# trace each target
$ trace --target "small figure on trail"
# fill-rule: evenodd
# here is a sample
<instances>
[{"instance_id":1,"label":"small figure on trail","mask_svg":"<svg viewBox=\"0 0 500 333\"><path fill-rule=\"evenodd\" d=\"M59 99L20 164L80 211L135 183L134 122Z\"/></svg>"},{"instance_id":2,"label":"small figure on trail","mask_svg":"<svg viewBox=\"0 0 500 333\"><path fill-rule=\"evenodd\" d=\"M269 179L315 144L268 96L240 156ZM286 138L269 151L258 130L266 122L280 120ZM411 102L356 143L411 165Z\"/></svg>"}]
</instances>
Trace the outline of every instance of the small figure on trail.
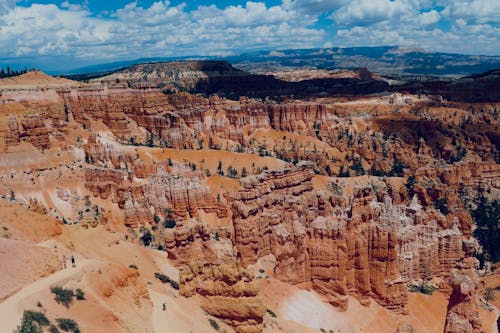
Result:
<instances>
[{"instance_id":1,"label":"small figure on trail","mask_svg":"<svg viewBox=\"0 0 500 333\"><path fill-rule=\"evenodd\" d=\"M66 258L64 254L62 257L63 268L66 269L67 268L66 263Z\"/></svg>"},{"instance_id":2,"label":"small figure on trail","mask_svg":"<svg viewBox=\"0 0 500 333\"><path fill-rule=\"evenodd\" d=\"M166 303L163 303L163 311L167 310L166 309Z\"/></svg>"},{"instance_id":3,"label":"small figure on trail","mask_svg":"<svg viewBox=\"0 0 500 333\"><path fill-rule=\"evenodd\" d=\"M72 254L71 259L72 267L76 267L75 260L74 256Z\"/></svg>"}]
</instances>

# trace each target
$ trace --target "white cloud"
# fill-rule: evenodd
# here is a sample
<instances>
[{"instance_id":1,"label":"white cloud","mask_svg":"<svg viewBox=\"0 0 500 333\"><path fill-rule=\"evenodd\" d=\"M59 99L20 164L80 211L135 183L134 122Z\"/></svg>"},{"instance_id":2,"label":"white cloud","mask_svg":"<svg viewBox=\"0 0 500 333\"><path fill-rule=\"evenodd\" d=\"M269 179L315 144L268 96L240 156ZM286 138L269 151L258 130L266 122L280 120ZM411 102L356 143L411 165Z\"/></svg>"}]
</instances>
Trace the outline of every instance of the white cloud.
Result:
<instances>
[{"instance_id":1,"label":"white cloud","mask_svg":"<svg viewBox=\"0 0 500 333\"><path fill-rule=\"evenodd\" d=\"M327 12L331 12L336 10L349 3L349 0L283 0L282 7L288 9L306 13L311 14L316 14L318 15Z\"/></svg>"},{"instance_id":2,"label":"white cloud","mask_svg":"<svg viewBox=\"0 0 500 333\"><path fill-rule=\"evenodd\" d=\"M65 2L61 6L33 4L29 7L11 6L0 18L0 42L10 47L0 49L0 58L19 57L33 57L44 55L71 57L83 60L105 60L141 57L177 55L225 55L243 50L269 48L276 49L287 48L313 47L323 42L325 31L308 27L314 20L293 10L277 6L267 7L264 3L248 1L244 6L229 6L225 8L219 8L215 6L202 6L190 12L186 10L185 4L174 6L168 1L158 1L147 7L140 7L136 1L131 3L105 17L96 17L89 12L85 5L81 6Z\"/></svg>"},{"instance_id":3,"label":"white cloud","mask_svg":"<svg viewBox=\"0 0 500 333\"><path fill-rule=\"evenodd\" d=\"M404 2L400 0L391 1L389 0L353 0L348 5L344 6L330 16L338 24L343 26L358 25L368 25L393 18L394 16L404 14L408 9Z\"/></svg>"},{"instance_id":4,"label":"white cloud","mask_svg":"<svg viewBox=\"0 0 500 333\"><path fill-rule=\"evenodd\" d=\"M419 20L421 25L425 26L434 24L440 21L440 15L436 10L432 10L428 12L421 13L418 17Z\"/></svg>"},{"instance_id":5,"label":"white cloud","mask_svg":"<svg viewBox=\"0 0 500 333\"><path fill-rule=\"evenodd\" d=\"M481 23L500 23L500 1L496 0L455 0L449 2L442 13L448 18L453 20L462 19L468 22Z\"/></svg>"},{"instance_id":6,"label":"white cloud","mask_svg":"<svg viewBox=\"0 0 500 333\"><path fill-rule=\"evenodd\" d=\"M158 0L148 7L141 6L138 1L126 4L121 8L110 13L89 13L87 0L74 3L69 0L63 2L61 6L34 4L29 7L16 6L16 0L0 0L0 43L9 47L0 48L0 58L31 57L53 58L55 62L62 62L62 58L85 62L107 61L132 58L175 55L225 55L246 50L263 49L275 49L341 46L367 46L404 44L419 45L427 49L455 52L500 54L500 47L498 42L500 2L492 0L284 0L280 5L268 6L263 2L249 1L242 5L232 5L223 7L207 4L188 12L186 4L174 5L165 0ZM321 29L317 24L320 16L331 18L331 25ZM449 31L439 30L441 20L447 20L451 25ZM446 8L441 11L436 10L437 4Z\"/></svg>"},{"instance_id":7,"label":"white cloud","mask_svg":"<svg viewBox=\"0 0 500 333\"><path fill-rule=\"evenodd\" d=\"M15 7L17 1L15 0L0 0L0 15L1 15L11 10Z\"/></svg>"}]
</instances>

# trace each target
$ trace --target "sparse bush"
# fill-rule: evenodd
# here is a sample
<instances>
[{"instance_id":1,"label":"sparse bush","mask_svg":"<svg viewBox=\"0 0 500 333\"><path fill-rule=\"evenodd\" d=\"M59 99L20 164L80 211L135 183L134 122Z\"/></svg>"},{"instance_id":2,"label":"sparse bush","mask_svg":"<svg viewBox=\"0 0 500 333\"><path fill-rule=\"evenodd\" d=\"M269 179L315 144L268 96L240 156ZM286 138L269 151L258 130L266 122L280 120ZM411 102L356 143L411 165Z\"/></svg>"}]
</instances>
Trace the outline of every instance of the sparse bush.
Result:
<instances>
[{"instance_id":1,"label":"sparse bush","mask_svg":"<svg viewBox=\"0 0 500 333\"><path fill-rule=\"evenodd\" d=\"M372 176L381 177L385 176L384 175L384 172L382 170L375 168L377 167L372 166L369 172Z\"/></svg>"},{"instance_id":2,"label":"sparse bush","mask_svg":"<svg viewBox=\"0 0 500 333\"><path fill-rule=\"evenodd\" d=\"M169 277L161 273L157 272L155 272L154 276L162 282L162 283L167 284L167 283L171 285L171 287L177 290L179 290L179 286L180 287L178 282L170 279Z\"/></svg>"},{"instance_id":3,"label":"sparse bush","mask_svg":"<svg viewBox=\"0 0 500 333\"><path fill-rule=\"evenodd\" d=\"M84 300L86 299L85 297L85 293L81 290L83 289L77 288L79 289L76 289L75 295L77 300Z\"/></svg>"},{"instance_id":4,"label":"sparse bush","mask_svg":"<svg viewBox=\"0 0 500 333\"><path fill-rule=\"evenodd\" d=\"M217 331L219 331L220 327L218 323L214 319L210 318L209 317L209 322L213 329Z\"/></svg>"},{"instance_id":5,"label":"sparse bush","mask_svg":"<svg viewBox=\"0 0 500 333\"><path fill-rule=\"evenodd\" d=\"M394 162L389 173L389 176L394 177L403 177L404 175L404 168L406 167L404 163L398 161L394 161Z\"/></svg>"},{"instance_id":6,"label":"sparse bush","mask_svg":"<svg viewBox=\"0 0 500 333\"><path fill-rule=\"evenodd\" d=\"M42 326L47 326L51 323L43 312L34 311L30 310L25 310L27 311L24 311L23 317L25 317L29 320L33 321Z\"/></svg>"},{"instance_id":7,"label":"sparse bush","mask_svg":"<svg viewBox=\"0 0 500 333\"><path fill-rule=\"evenodd\" d=\"M344 166L342 165L341 164L339 172L337 176L338 177L350 177L350 173L348 169L346 170L344 170Z\"/></svg>"},{"instance_id":8,"label":"sparse bush","mask_svg":"<svg viewBox=\"0 0 500 333\"><path fill-rule=\"evenodd\" d=\"M413 292L418 292L427 295L432 295L432 293L438 289L434 286L426 282L424 282L419 285L412 284L408 286L408 291Z\"/></svg>"},{"instance_id":9,"label":"sparse bush","mask_svg":"<svg viewBox=\"0 0 500 333\"><path fill-rule=\"evenodd\" d=\"M218 163L217 170L217 174L223 176L224 174L223 170L222 163L220 160Z\"/></svg>"},{"instance_id":10,"label":"sparse bush","mask_svg":"<svg viewBox=\"0 0 500 333\"><path fill-rule=\"evenodd\" d=\"M410 176L409 176L405 185L407 192L409 198L412 198L414 194L414 190L413 189L416 184L416 180L414 176L412 175Z\"/></svg>"},{"instance_id":11,"label":"sparse bush","mask_svg":"<svg viewBox=\"0 0 500 333\"><path fill-rule=\"evenodd\" d=\"M238 174L237 170L230 165L227 169L227 173L228 177L232 178L234 178L232 179L237 178Z\"/></svg>"},{"instance_id":12,"label":"sparse bush","mask_svg":"<svg viewBox=\"0 0 500 333\"><path fill-rule=\"evenodd\" d=\"M138 270L138 269L137 265L133 264L130 264L128 267L132 269L134 269Z\"/></svg>"},{"instance_id":13,"label":"sparse bush","mask_svg":"<svg viewBox=\"0 0 500 333\"><path fill-rule=\"evenodd\" d=\"M330 165L326 165L325 169L325 173L326 172L328 176L332 176L332 174L333 174L331 170Z\"/></svg>"},{"instance_id":14,"label":"sparse bush","mask_svg":"<svg viewBox=\"0 0 500 333\"><path fill-rule=\"evenodd\" d=\"M50 321L47 318L43 312L40 312L29 310L24 311L21 323L14 332L17 333L43 333L42 327L50 325Z\"/></svg>"},{"instance_id":15,"label":"sparse bush","mask_svg":"<svg viewBox=\"0 0 500 333\"><path fill-rule=\"evenodd\" d=\"M146 230L146 231L140 238L141 242L146 246L149 246L153 240L153 236L150 231L151 230Z\"/></svg>"},{"instance_id":16,"label":"sparse bush","mask_svg":"<svg viewBox=\"0 0 500 333\"><path fill-rule=\"evenodd\" d=\"M174 214L173 210L169 209L167 209L166 212L166 217L164 223L164 227L167 228L171 229L175 227L176 226L176 222L174 218Z\"/></svg>"},{"instance_id":17,"label":"sparse bush","mask_svg":"<svg viewBox=\"0 0 500 333\"><path fill-rule=\"evenodd\" d=\"M474 232L474 237L476 237L484 249L483 264L485 259L495 262L500 260L500 235L498 222L500 219L500 205L498 200L489 201L483 194L476 199L477 208L472 212L472 216L477 227L477 228Z\"/></svg>"},{"instance_id":18,"label":"sparse bush","mask_svg":"<svg viewBox=\"0 0 500 333\"><path fill-rule=\"evenodd\" d=\"M73 290L69 289L65 289L61 287L57 286L55 287L51 287L51 292L55 295L55 299L57 303L62 304L67 308L69 308L69 306L72 302L73 300L74 294Z\"/></svg>"},{"instance_id":19,"label":"sparse bush","mask_svg":"<svg viewBox=\"0 0 500 333\"><path fill-rule=\"evenodd\" d=\"M272 311L273 310L267 309L266 311L270 316L275 318L276 317L278 316Z\"/></svg>"},{"instance_id":20,"label":"sparse bush","mask_svg":"<svg viewBox=\"0 0 500 333\"><path fill-rule=\"evenodd\" d=\"M57 322L60 329L67 332L79 333L80 331L78 325L74 320L66 318L57 318L56 321Z\"/></svg>"},{"instance_id":21,"label":"sparse bush","mask_svg":"<svg viewBox=\"0 0 500 333\"><path fill-rule=\"evenodd\" d=\"M170 281L171 281L169 277L161 273L157 272L154 273L155 278L159 279L162 283L167 284L165 283L170 283Z\"/></svg>"},{"instance_id":22,"label":"sparse bush","mask_svg":"<svg viewBox=\"0 0 500 333\"><path fill-rule=\"evenodd\" d=\"M364 175L365 173L365 171L360 160L359 159L354 162L354 164L349 168L352 169L354 171L356 176Z\"/></svg>"},{"instance_id":23,"label":"sparse bush","mask_svg":"<svg viewBox=\"0 0 500 333\"><path fill-rule=\"evenodd\" d=\"M49 328L49 333L60 333L60 331L55 325L51 325Z\"/></svg>"},{"instance_id":24,"label":"sparse bush","mask_svg":"<svg viewBox=\"0 0 500 333\"><path fill-rule=\"evenodd\" d=\"M447 215L449 213L448 204L447 198L443 197L444 198L439 198L435 203L435 208L439 210L443 215Z\"/></svg>"}]
</instances>

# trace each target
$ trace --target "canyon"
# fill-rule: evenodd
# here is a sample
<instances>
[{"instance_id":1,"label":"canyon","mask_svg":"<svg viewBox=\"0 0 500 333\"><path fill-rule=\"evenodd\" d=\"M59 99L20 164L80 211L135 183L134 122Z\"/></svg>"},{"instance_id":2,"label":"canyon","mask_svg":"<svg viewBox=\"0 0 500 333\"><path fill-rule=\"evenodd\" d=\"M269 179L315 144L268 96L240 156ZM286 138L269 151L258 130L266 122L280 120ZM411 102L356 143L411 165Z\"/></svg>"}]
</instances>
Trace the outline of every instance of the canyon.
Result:
<instances>
[{"instance_id":1,"label":"canyon","mask_svg":"<svg viewBox=\"0 0 500 333\"><path fill-rule=\"evenodd\" d=\"M80 286L89 292L89 302L78 302L67 310L51 301L48 288L37 296L53 306L50 315L72 314L81 325L82 332L99 332L91 315L99 312L105 329L120 332L151 332L162 322L176 332L223 330L230 332L299 332L376 330L382 332L497 332L498 308L485 296L486 289L498 298L498 270L475 235L474 210L480 195L491 201L500 198L500 125L498 119L499 100L470 101L467 91L463 100L414 91L389 91L372 95L343 95L341 86L338 94L308 97L252 98L259 94L243 94L250 88L265 91L270 77L256 76L231 99L211 88L247 80L247 75L220 62L137 64L122 72L84 82L49 77L36 71L0 83L0 196L2 233L0 241L2 263L20 251L29 251L37 261L26 268L36 276L22 275L23 263L17 263L12 273L2 273L2 301L37 280L64 271L57 258L63 253L77 253L77 259L87 264L63 282L66 287ZM296 299L311 302L321 312L315 324L291 314L298 305ZM17 305L21 310L36 305L34 296ZM415 309L436 306L433 316ZM158 305L167 302L167 313L156 312ZM332 312L339 322L323 319ZM366 321L351 319L357 314L366 316ZM184 320L166 320L175 314ZM208 93L198 94L191 90L201 89Z\"/></svg>"}]
</instances>

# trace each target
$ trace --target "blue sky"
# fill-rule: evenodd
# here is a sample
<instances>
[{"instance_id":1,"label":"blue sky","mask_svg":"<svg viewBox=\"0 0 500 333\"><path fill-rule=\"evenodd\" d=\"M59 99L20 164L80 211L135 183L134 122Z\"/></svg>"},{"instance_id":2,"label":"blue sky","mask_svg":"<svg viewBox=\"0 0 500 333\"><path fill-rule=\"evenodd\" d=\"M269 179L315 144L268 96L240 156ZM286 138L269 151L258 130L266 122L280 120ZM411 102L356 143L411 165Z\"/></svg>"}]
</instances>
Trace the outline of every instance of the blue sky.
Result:
<instances>
[{"instance_id":1,"label":"blue sky","mask_svg":"<svg viewBox=\"0 0 500 333\"><path fill-rule=\"evenodd\" d=\"M91 0L0 0L0 46L0 64L8 64L33 66L46 70L62 70L99 63L147 57L162 57L192 55L226 55L255 50L276 50L294 48L396 45L415 45L433 51L473 54L500 55L500 1L494 0L283 0L261 1L139 0L135 1Z\"/></svg>"}]
</instances>

